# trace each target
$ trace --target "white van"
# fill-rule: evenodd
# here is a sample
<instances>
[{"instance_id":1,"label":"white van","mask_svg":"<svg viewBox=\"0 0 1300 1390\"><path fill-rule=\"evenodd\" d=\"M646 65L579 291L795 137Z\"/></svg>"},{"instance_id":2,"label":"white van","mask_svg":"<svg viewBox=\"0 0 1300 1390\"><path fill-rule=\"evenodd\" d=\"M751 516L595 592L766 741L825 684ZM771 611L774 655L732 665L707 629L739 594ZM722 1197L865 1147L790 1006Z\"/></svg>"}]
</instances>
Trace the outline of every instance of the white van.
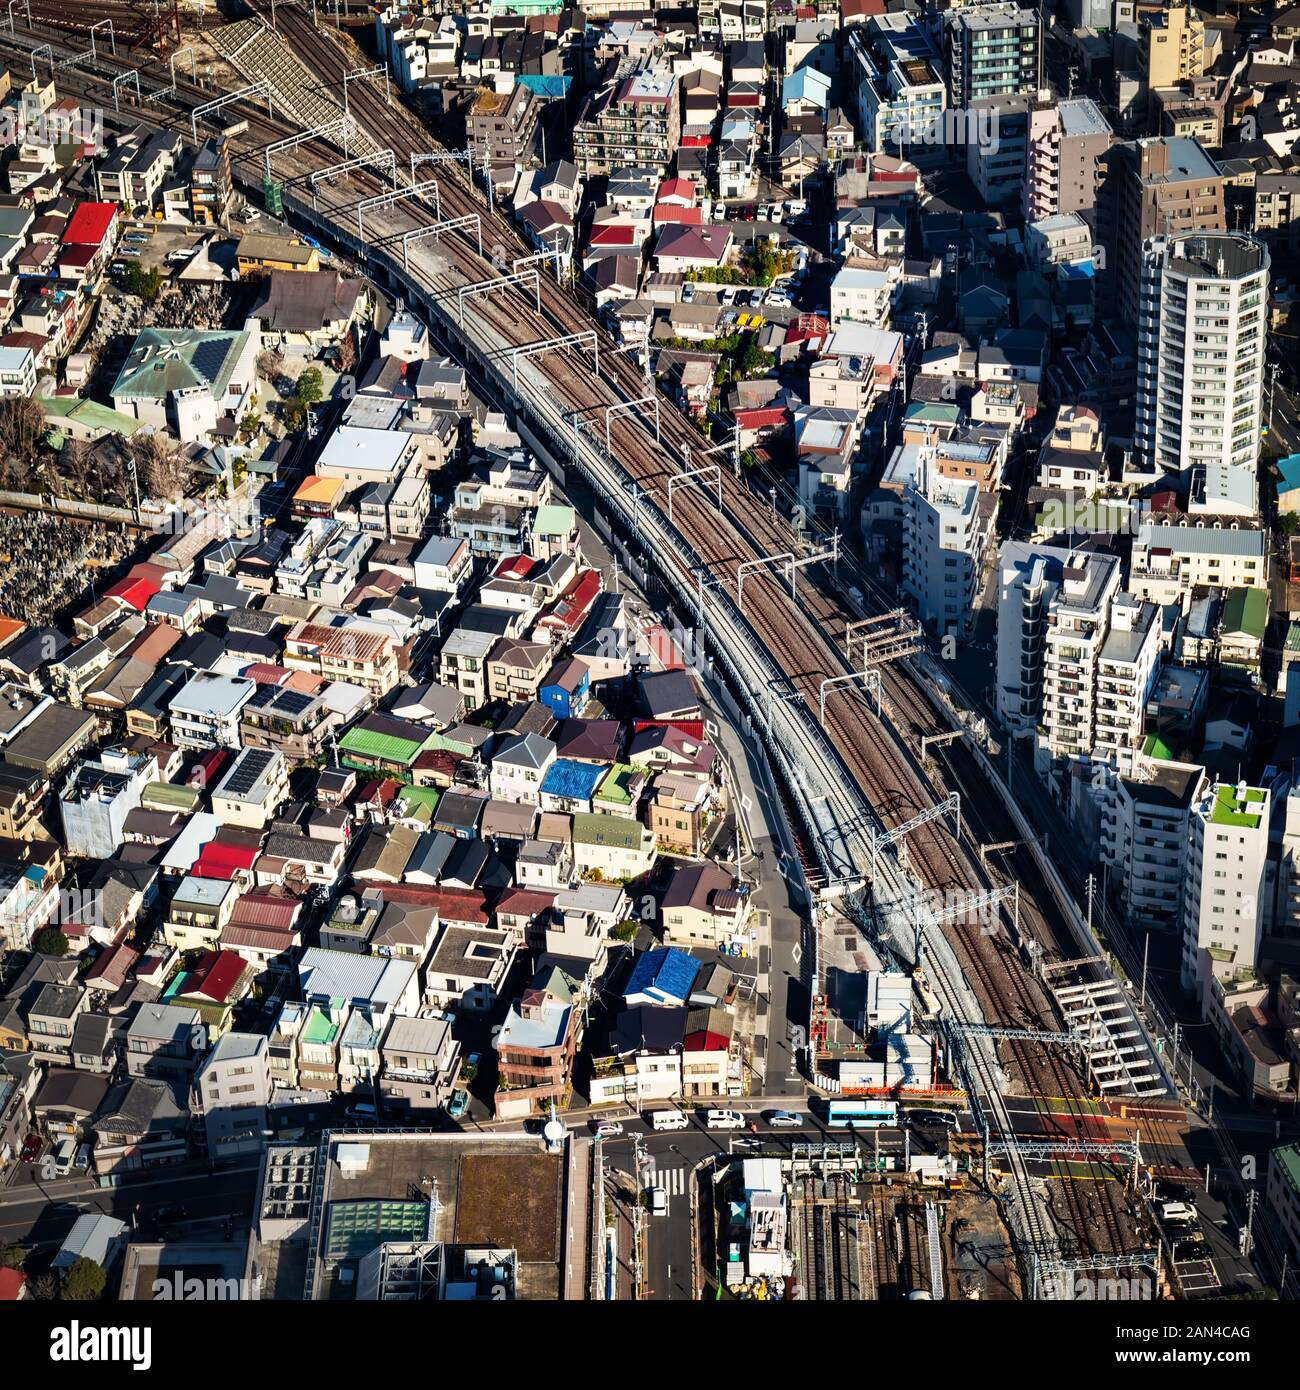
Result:
<instances>
[{"instance_id":1,"label":"white van","mask_svg":"<svg viewBox=\"0 0 1300 1390\"><path fill-rule=\"evenodd\" d=\"M689 1118L681 1111L674 1109L663 1109L652 1112L648 1117L652 1128L656 1131L673 1131L686 1129L689 1125Z\"/></svg>"},{"instance_id":2,"label":"white van","mask_svg":"<svg viewBox=\"0 0 1300 1390\"><path fill-rule=\"evenodd\" d=\"M76 1155L78 1146L76 1139L66 1139L60 1143L55 1156L55 1171L60 1176L66 1176L71 1172Z\"/></svg>"},{"instance_id":3,"label":"white van","mask_svg":"<svg viewBox=\"0 0 1300 1390\"><path fill-rule=\"evenodd\" d=\"M1189 1204L1175 1201L1162 1203L1158 1211L1162 1221L1167 1224L1174 1225L1189 1224L1195 1222L1197 1215L1195 1208Z\"/></svg>"},{"instance_id":4,"label":"white van","mask_svg":"<svg viewBox=\"0 0 1300 1390\"><path fill-rule=\"evenodd\" d=\"M732 1130L744 1128L745 1123L744 1117L740 1112L732 1110L715 1110L711 1109L706 1112L706 1126L712 1130Z\"/></svg>"},{"instance_id":5,"label":"white van","mask_svg":"<svg viewBox=\"0 0 1300 1390\"><path fill-rule=\"evenodd\" d=\"M667 1215L668 1209L668 1200L666 1190L661 1187L651 1187L648 1192L650 1211L652 1216L660 1216Z\"/></svg>"}]
</instances>

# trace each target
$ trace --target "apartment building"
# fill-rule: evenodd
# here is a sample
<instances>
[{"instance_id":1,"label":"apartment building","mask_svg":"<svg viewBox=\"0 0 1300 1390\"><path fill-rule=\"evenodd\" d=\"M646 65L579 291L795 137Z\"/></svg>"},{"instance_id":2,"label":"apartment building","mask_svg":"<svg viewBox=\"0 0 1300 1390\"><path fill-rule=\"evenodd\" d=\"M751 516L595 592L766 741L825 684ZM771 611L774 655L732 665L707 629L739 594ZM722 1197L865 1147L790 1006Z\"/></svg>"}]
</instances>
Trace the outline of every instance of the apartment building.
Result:
<instances>
[{"instance_id":1,"label":"apartment building","mask_svg":"<svg viewBox=\"0 0 1300 1390\"><path fill-rule=\"evenodd\" d=\"M1138 322L1138 390L1136 402L1135 445L1139 460L1163 473L1190 475L1188 483L1210 513L1248 515L1257 512L1256 467L1260 436L1271 258L1262 243L1251 237L1221 231L1152 238L1143 250L1141 269L1141 315Z\"/></svg>"},{"instance_id":2,"label":"apartment building","mask_svg":"<svg viewBox=\"0 0 1300 1390\"><path fill-rule=\"evenodd\" d=\"M650 168L660 179L665 175L680 143L680 108L677 79L667 70L644 68L613 80L586 98L580 110L574 131L575 164L586 179L625 167Z\"/></svg>"},{"instance_id":3,"label":"apartment building","mask_svg":"<svg viewBox=\"0 0 1300 1390\"><path fill-rule=\"evenodd\" d=\"M224 225L228 214L233 185L229 146L224 138L214 137L205 141L195 156L189 179L189 199L191 220L198 226Z\"/></svg>"},{"instance_id":4,"label":"apartment building","mask_svg":"<svg viewBox=\"0 0 1300 1390\"><path fill-rule=\"evenodd\" d=\"M141 1007L126 1028L125 1057L129 1076L182 1083L187 1089L207 1043L208 1031L197 1008L163 1004L146 1004Z\"/></svg>"},{"instance_id":5,"label":"apartment building","mask_svg":"<svg viewBox=\"0 0 1300 1390\"><path fill-rule=\"evenodd\" d=\"M1138 17L1138 64L1148 90L1173 87L1205 73L1205 23L1186 6L1172 6L1162 10L1145 9Z\"/></svg>"},{"instance_id":6,"label":"apartment building","mask_svg":"<svg viewBox=\"0 0 1300 1390\"><path fill-rule=\"evenodd\" d=\"M167 909L163 930L166 940L179 951L215 949L223 929L229 921L244 885L234 879L221 879L189 874L179 884Z\"/></svg>"},{"instance_id":7,"label":"apartment building","mask_svg":"<svg viewBox=\"0 0 1300 1390\"><path fill-rule=\"evenodd\" d=\"M493 86L479 87L466 112L466 145L473 151L476 166L491 166L502 195L509 193L513 185L513 171L528 164L540 112L543 102L526 84L516 81L513 74L499 73Z\"/></svg>"},{"instance_id":8,"label":"apartment building","mask_svg":"<svg viewBox=\"0 0 1300 1390\"><path fill-rule=\"evenodd\" d=\"M286 636L283 660L286 666L316 674L328 681L343 681L364 687L372 696L378 697L395 687L399 678L397 656L393 639L389 634L361 626L325 626L319 623L303 622L294 626Z\"/></svg>"},{"instance_id":9,"label":"apartment building","mask_svg":"<svg viewBox=\"0 0 1300 1390\"><path fill-rule=\"evenodd\" d=\"M1110 775L1098 792L1100 858L1112 871L1111 883L1119 885L1121 911L1128 922L1171 933L1180 931L1183 890L1190 841L1192 807L1202 798L1207 776L1199 765L1161 761L1148 763L1132 776Z\"/></svg>"},{"instance_id":10,"label":"apartment building","mask_svg":"<svg viewBox=\"0 0 1300 1390\"><path fill-rule=\"evenodd\" d=\"M1096 751L1113 759L1121 769L1131 769L1142 740L1147 700L1158 674L1160 630L1159 610L1155 604L1118 592L1111 601L1108 628L1098 659L1095 729Z\"/></svg>"},{"instance_id":11,"label":"apartment building","mask_svg":"<svg viewBox=\"0 0 1300 1390\"><path fill-rule=\"evenodd\" d=\"M966 108L980 98L1037 91L1041 84L1041 53L1042 37L1039 12L1009 0L995 0L991 3L967 5L945 11L939 20L942 30L945 74L949 103L953 108Z\"/></svg>"},{"instance_id":12,"label":"apartment building","mask_svg":"<svg viewBox=\"0 0 1300 1390\"><path fill-rule=\"evenodd\" d=\"M1193 589L1204 586L1229 589L1268 586L1268 551L1265 533L1256 526L1169 524L1150 521L1139 527L1131 552L1129 589L1136 595L1159 604L1181 602L1186 609Z\"/></svg>"},{"instance_id":13,"label":"apartment building","mask_svg":"<svg viewBox=\"0 0 1300 1390\"><path fill-rule=\"evenodd\" d=\"M239 729L242 709L256 690L256 682L243 677L221 675L208 671L200 671L172 696L170 706L172 742L189 749L240 748Z\"/></svg>"},{"instance_id":14,"label":"apartment building","mask_svg":"<svg viewBox=\"0 0 1300 1390\"><path fill-rule=\"evenodd\" d=\"M984 505L977 481L947 478L923 459L916 478L904 490L902 590L924 624L938 634L965 633L971 618L981 570L981 561L992 519L992 510Z\"/></svg>"},{"instance_id":15,"label":"apartment building","mask_svg":"<svg viewBox=\"0 0 1300 1390\"><path fill-rule=\"evenodd\" d=\"M911 14L900 12L872 15L867 22L848 31L846 47L858 128L868 149L924 163L942 157L944 145L938 139L948 96L941 72L942 62L927 33Z\"/></svg>"},{"instance_id":16,"label":"apartment building","mask_svg":"<svg viewBox=\"0 0 1300 1390\"><path fill-rule=\"evenodd\" d=\"M580 983L555 966L547 966L538 971L526 989L512 1005L493 1043L498 1055L498 1086L494 1111L499 1118L508 1119L544 1112L551 1102L564 1103L570 1084L573 1062L581 1036L583 1012Z\"/></svg>"},{"instance_id":17,"label":"apartment building","mask_svg":"<svg viewBox=\"0 0 1300 1390\"><path fill-rule=\"evenodd\" d=\"M380 1048L379 1103L385 1114L417 1123L446 1105L457 1080L461 1062L461 1045L453 1039L451 1025L445 1018L394 1018Z\"/></svg>"},{"instance_id":18,"label":"apartment building","mask_svg":"<svg viewBox=\"0 0 1300 1390\"><path fill-rule=\"evenodd\" d=\"M1104 166L1098 192L1098 229L1104 252L1099 288L1117 315L1133 325L1139 323L1144 246L1153 236L1176 238L1191 232L1223 231L1227 226L1224 199L1225 177L1198 142L1186 138L1161 136L1113 144L1103 158Z\"/></svg>"},{"instance_id":19,"label":"apartment building","mask_svg":"<svg viewBox=\"0 0 1300 1390\"><path fill-rule=\"evenodd\" d=\"M157 774L154 758L106 748L99 758L83 761L69 777L60 792L59 805L66 854L102 860L111 859L122 845L126 816L138 806L144 786Z\"/></svg>"},{"instance_id":20,"label":"apartment building","mask_svg":"<svg viewBox=\"0 0 1300 1390\"><path fill-rule=\"evenodd\" d=\"M1184 988L1201 996L1210 977L1224 981L1256 967L1261 937L1271 798L1268 789L1217 783L1206 787L1193 805L1182 909L1182 951L1180 977Z\"/></svg>"},{"instance_id":21,"label":"apartment building","mask_svg":"<svg viewBox=\"0 0 1300 1390\"><path fill-rule=\"evenodd\" d=\"M1089 98L1072 98L1056 103L1033 102L1028 121L1025 178L1023 188L1023 213L1029 222L1078 212L1094 224L1100 170L1104 158L1114 139L1112 128L1099 107Z\"/></svg>"},{"instance_id":22,"label":"apartment building","mask_svg":"<svg viewBox=\"0 0 1300 1390\"><path fill-rule=\"evenodd\" d=\"M1120 588L1120 564L1116 557L1086 552L1070 555L1062 567L1059 583L1047 604L1042 630L1042 705L1040 717L1041 741L1055 759L1091 755L1096 741L1096 703L1100 655L1107 638L1111 601Z\"/></svg>"}]
</instances>

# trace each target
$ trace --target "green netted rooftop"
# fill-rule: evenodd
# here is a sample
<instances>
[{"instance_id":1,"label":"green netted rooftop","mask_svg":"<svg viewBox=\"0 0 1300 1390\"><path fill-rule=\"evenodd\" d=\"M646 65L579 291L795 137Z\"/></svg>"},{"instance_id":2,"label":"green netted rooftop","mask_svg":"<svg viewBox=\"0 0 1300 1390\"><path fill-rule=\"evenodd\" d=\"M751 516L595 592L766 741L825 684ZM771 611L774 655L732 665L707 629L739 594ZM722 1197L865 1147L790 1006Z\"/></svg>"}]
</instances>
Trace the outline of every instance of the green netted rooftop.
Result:
<instances>
[{"instance_id":1,"label":"green netted rooftop","mask_svg":"<svg viewBox=\"0 0 1300 1390\"><path fill-rule=\"evenodd\" d=\"M1255 788L1246 788L1241 794L1233 786L1218 786L1215 791L1213 807L1210 818L1212 824L1234 826L1253 829L1258 827L1263 815L1266 792Z\"/></svg>"}]
</instances>

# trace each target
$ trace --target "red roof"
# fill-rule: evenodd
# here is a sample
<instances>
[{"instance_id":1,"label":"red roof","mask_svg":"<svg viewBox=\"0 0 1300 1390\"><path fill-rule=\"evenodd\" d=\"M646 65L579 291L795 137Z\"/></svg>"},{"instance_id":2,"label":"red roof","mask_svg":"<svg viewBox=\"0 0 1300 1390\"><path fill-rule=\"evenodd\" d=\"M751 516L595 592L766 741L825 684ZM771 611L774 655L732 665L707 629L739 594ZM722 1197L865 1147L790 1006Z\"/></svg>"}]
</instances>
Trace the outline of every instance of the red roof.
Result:
<instances>
[{"instance_id":1,"label":"red roof","mask_svg":"<svg viewBox=\"0 0 1300 1390\"><path fill-rule=\"evenodd\" d=\"M82 202L74 211L63 233L62 240L64 244L100 246L118 213L118 204L109 202Z\"/></svg>"},{"instance_id":2,"label":"red roof","mask_svg":"<svg viewBox=\"0 0 1300 1390\"><path fill-rule=\"evenodd\" d=\"M141 953L123 942L109 948L99 955L83 977L87 981L104 979L119 987L124 982L132 967L140 958Z\"/></svg>"},{"instance_id":3,"label":"red roof","mask_svg":"<svg viewBox=\"0 0 1300 1390\"><path fill-rule=\"evenodd\" d=\"M242 671L243 676L258 683L277 686L283 684L290 674L290 668L266 663L252 663Z\"/></svg>"},{"instance_id":4,"label":"red roof","mask_svg":"<svg viewBox=\"0 0 1300 1390\"><path fill-rule=\"evenodd\" d=\"M26 1281L26 1276L21 1270L0 1267L0 1301L17 1301Z\"/></svg>"},{"instance_id":5,"label":"red roof","mask_svg":"<svg viewBox=\"0 0 1300 1390\"><path fill-rule=\"evenodd\" d=\"M729 1047L729 1041L724 1035L706 1030L700 1030L695 1032L684 1034L683 1045L684 1050L695 1052L702 1051L726 1051Z\"/></svg>"},{"instance_id":6,"label":"red roof","mask_svg":"<svg viewBox=\"0 0 1300 1390\"><path fill-rule=\"evenodd\" d=\"M629 224L615 223L603 223L592 228L589 245L594 246L632 246L635 242L636 228Z\"/></svg>"},{"instance_id":7,"label":"red roof","mask_svg":"<svg viewBox=\"0 0 1300 1390\"><path fill-rule=\"evenodd\" d=\"M494 577L520 580L526 578L536 563L533 557L521 554L503 557L494 572Z\"/></svg>"},{"instance_id":8,"label":"red roof","mask_svg":"<svg viewBox=\"0 0 1300 1390\"><path fill-rule=\"evenodd\" d=\"M435 907L442 922L487 926L489 922L484 895L474 890L462 890L404 883L400 884L382 884L373 890L386 901L415 906Z\"/></svg>"},{"instance_id":9,"label":"red roof","mask_svg":"<svg viewBox=\"0 0 1300 1390\"><path fill-rule=\"evenodd\" d=\"M198 876L229 881L237 870L250 870L258 855L258 850L242 846L222 844L214 840L207 843L203 848L193 870Z\"/></svg>"},{"instance_id":10,"label":"red roof","mask_svg":"<svg viewBox=\"0 0 1300 1390\"><path fill-rule=\"evenodd\" d=\"M751 429L785 425L790 418L789 410L783 406L768 406L737 409L732 414L738 428Z\"/></svg>"},{"instance_id":11,"label":"red roof","mask_svg":"<svg viewBox=\"0 0 1300 1390\"><path fill-rule=\"evenodd\" d=\"M681 225L698 226L703 225L703 210L698 207L684 207L672 204L659 204L653 209L652 218L654 225Z\"/></svg>"},{"instance_id":12,"label":"red roof","mask_svg":"<svg viewBox=\"0 0 1300 1390\"><path fill-rule=\"evenodd\" d=\"M599 571L588 569L569 585L565 592L552 608L540 621L541 625L574 632L585 619L602 588L602 579Z\"/></svg>"},{"instance_id":13,"label":"red roof","mask_svg":"<svg viewBox=\"0 0 1300 1390\"><path fill-rule=\"evenodd\" d=\"M134 579L127 578L117 582L105 591L104 597L117 599L138 612L143 612L151 598L160 591L161 586L142 577Z\"/></svg>"},{"instance_id":14,"label":"red roof","mask_svg":"<svg viewBox=\"0 0 1300 1390\"><path fill-rule=\"evenodd\" d=\"M555 905L558 893L515 888L505 890L495 906L498 915L505 913L533 916Z\"/></svg>"},{"instance_id":15,"label":"red roof","mask_svg":"<svg viewBox=\"0 0 1300 1390\"><path fill-rule=\"evenodd\" d=\"M685 664L672 634L663 625L653 624L643 629L642 636L649 650L653 664L656 668L667 671L685 669Z\"/></svg>"},{"instance_id":16,"label":"red roof","mask_svg":"<svg viewBox=\"0 0 1300 1390\"><path fill-rule=\"evenodd\" d=\"M636 720L633 724L633 733L637 734L647 729L662 728L671 728L679 730L689 738L702 742L705 737L705 731L704 720L668 720L664 721L648 720Z\"/></svg>"},{"instance_id":17,"label":"red roof","mask_svg":"<svg viewBox=\"0 0 1300 1390\"><path fill-rule=\"evenodd\" d=\"M672 200L682 200L687 207L693 205L695 201L695 186L690 180L680 177L669 179L665 179L660 185L657 192L657 199L660 203Z\"/></svg>"},{"instance_id":18,"label":"red roof","mask_svg":"<svg viewBox=\"0 0 1300 1390\"><path fill-rule=\"evenodd\" d=\"M187 786L200 790L215 787L225 769L226 763L232 759L233 755L228 749L215 749L206 753L199 759L187 780Z\"/></svg>"},{"instance_id":19,"label":"red roof","mask_svg":"<svg viewBox=\"0 0 1300 1390\"><path fill-rule=\"evenodd\" d=\"M283 931L292 929L302 906L300 900L267 894L250 893L241 896L237 901L230 917L231 924Z\"/></svg>"},{"instance_id":20,"label":"red roof","mask_svg":"<svg viewBox=\"0 0 1300 1390\"><path fill-rule=\"evenodd\" d=\"M231 951L205 951L186 983L178 993L183 996L200 995L217 1003L224 1003L247 968L244 959Z\"/></svg>"},{"instance_id":21,"label":"red roof","mask_svg":"<svg viewBox=\"0 0 1300 1390\"><path fill-rule=\"evenodd\" d=\"M693 148L701 148L708 147L711 143L711 136L706 134L702 135L689 135L681 137L680 144L682 147Z\"/></svg>"}]
</instances>

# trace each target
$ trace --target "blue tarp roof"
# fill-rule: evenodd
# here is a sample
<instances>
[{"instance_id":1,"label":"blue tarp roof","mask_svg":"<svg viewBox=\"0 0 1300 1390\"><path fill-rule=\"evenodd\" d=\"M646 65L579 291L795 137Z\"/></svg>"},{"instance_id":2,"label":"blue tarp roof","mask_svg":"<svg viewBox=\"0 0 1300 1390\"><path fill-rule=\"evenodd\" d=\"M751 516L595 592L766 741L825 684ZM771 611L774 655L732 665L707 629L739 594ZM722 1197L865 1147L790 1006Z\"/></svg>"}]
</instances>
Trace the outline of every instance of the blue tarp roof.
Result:
<instances>
[{"instance_id":1,"label":"blue tarp roof","mask_svg":"<svg viewBox=\"0 0 1300 1390\"><path fill-rule=\"evenodd\" d=\"M543 793L571 799L589 800L602 779L608 771L608 765L597 765L565 759L559 759L551 765L544 779L541 789Z\"/></svg>"},{"instance_id":2,"label":"blue tarp roof","mask_svg":"<svg viewBox=\"0 0 1300 1390\"><path fill-rule=\"evenodd\" d=\"M521 85L527 87L543 98L558 98L567 96L572 79L568 76L535 74L515 74L515 81Z\"/></svg>"},{"instance_id":3,"label":"blue tarp roof","mask_svg":"<svg viewBox=\"0 0 1300 1390\"><path fill-rule=\"evenodd\" d=\"M623 995L630 999L642 995L670 1000L687 1000L700 968L699 962L677 947L655 948L643 954L637 959Z\"/></svg>"},{"instance_id":4,"label":"blue tarp roof","mask_svg":"<svg viewBox=\"0 0 1300 1390\"><path fill-rule=\"evenodd\" d=\"M1281 478L1276 490L1279 496L1290 492L1300 486L1300 454L1294 454L1279 460L1277 465Z\"/></svg>"}]
</instances>

